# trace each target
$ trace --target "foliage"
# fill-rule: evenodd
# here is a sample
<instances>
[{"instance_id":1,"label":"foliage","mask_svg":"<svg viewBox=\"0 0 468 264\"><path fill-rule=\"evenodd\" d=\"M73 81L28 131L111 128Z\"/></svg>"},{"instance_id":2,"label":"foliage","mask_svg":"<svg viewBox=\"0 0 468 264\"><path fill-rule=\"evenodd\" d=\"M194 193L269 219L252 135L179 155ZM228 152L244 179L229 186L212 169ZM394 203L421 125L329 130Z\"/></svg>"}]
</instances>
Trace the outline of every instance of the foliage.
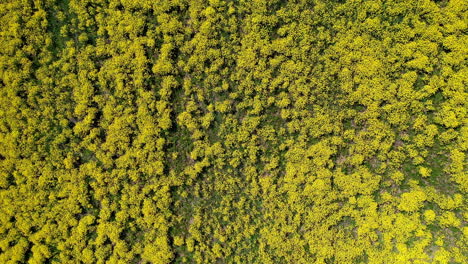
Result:
<instances>
[{"instance_id":1,"label":"foliage","mask_svg":"<svg viewBox=\"0 0 468 264\"><path fill-rule=\"evenodd\" d=\"M4 0L0 5L0 263L468 263L467 159L468 141L468 48L467 25L468 3L464 0L369 1L365 0L329 1L162 0L158 1L117 0Z\"/></svg>"}]
</instances>

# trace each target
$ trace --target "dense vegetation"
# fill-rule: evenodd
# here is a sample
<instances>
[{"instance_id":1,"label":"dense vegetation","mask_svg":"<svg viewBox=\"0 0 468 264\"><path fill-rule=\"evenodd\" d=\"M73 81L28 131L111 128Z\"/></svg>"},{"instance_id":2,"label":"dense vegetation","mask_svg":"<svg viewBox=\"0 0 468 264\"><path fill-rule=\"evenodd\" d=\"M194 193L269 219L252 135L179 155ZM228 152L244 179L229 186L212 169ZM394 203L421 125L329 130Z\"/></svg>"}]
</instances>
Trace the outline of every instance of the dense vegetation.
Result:
<instances>
[{"instance_id":1,"label":"dense vegetation","mask_svg":"<svg viewBox=\"0 0 468 264\"><path fill-rule=\"evenodd\" d=\"M467 157L468 143L468 35L468 4L466 0L377 0L373 1L357 0L251 0L2 0L0 10L0 263L388 263L468 263Z\"/></svg>"}]
</instances>

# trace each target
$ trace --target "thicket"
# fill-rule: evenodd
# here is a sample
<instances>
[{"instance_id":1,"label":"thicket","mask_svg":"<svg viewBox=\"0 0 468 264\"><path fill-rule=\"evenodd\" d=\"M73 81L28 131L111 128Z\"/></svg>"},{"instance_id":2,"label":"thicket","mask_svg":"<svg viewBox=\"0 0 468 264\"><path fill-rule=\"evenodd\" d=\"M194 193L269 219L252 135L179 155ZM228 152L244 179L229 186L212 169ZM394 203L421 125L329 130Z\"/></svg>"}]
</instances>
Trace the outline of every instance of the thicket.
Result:
<instances>
[{"instance_id":1,"label":"thicket","mask_svg":"<svg viewBox=\"0 0 468 264\"><path fill-rule=\"evenodd\" d=\"M468 35L468 4L466 0L377 0L373 1L355 0L251 0L3 0L0 4L0 263L379 263L468 263L467 157L468 143Z\"/></svg>"}]
</instances>

